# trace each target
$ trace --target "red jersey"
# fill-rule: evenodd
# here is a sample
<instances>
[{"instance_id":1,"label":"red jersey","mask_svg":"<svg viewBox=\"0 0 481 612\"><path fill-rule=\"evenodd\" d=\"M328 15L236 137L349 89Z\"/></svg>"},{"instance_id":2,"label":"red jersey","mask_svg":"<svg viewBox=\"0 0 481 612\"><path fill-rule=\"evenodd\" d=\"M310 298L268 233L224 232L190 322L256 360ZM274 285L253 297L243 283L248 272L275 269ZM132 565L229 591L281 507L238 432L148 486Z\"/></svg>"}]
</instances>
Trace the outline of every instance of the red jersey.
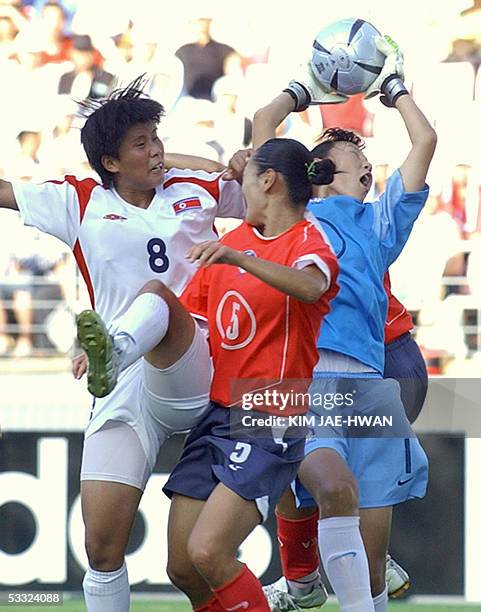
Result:
<instances>
[{"instance_id":1,"label":"red jersey","mask_svg":"<svg viewBox=\"0 0 481 612\"><path fill-rule=\"evenodd\" d=\"M413 321L411 316L403 305L391 292L391 285L389 272L386 272L384 279L384 285L388 300L388 311L385 326L385 344L392 342L413 328Z\"/></svg>"},{"instance_id":2,"label":"red jersey","mask_svg":"<svg viewBox=\"0 0 481 612\"><path fill-rule=\"evenodd\" d=\"M313 264L319 267L328 278L329 288L317 302L312 304L304 303L268 285L256 277L235 266L219 264L199 269L182 294L181 301L191 314L208 320L211 351L214 364L214 374L211 389L211 399L225 406L231 406L240 402L245 394L278 387L282 381L303 379L305 391L312 376L312 370L318 359L316 343L322 319L329 310L329 301L336 295L338 267L336 257L318 229L310 221L302 220L277 237L264 237L253 227L244 222L236 229L223 237L222 242L226 245L251 255L283 265L300 268ZM290 404L283 407L281 414L285 415L306 412L308 404L299 409ZM275 406L267 402L263 405L255 404L255 410L279 413Z\"/></svg>"}]
</instances>

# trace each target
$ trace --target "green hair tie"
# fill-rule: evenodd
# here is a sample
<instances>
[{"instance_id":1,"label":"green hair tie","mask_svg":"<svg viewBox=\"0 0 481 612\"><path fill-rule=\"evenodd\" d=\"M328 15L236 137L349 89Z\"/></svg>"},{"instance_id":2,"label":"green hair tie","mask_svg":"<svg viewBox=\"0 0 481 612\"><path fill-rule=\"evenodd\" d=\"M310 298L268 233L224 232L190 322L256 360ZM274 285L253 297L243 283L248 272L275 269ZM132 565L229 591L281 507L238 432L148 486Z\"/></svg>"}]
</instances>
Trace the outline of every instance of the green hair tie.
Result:
<instances>
[{"instance_id":1,"label":"green hair tie","mask_svg":"<svg viewBox=\"0 0 481 612\"><path fill-rule=\"evenodd\" d=\"M315 170L316 162L314 161L305 164L307 171L307 175L309 179L315 177L316 173L316 168Z\"/></svg>"}]
</instances>

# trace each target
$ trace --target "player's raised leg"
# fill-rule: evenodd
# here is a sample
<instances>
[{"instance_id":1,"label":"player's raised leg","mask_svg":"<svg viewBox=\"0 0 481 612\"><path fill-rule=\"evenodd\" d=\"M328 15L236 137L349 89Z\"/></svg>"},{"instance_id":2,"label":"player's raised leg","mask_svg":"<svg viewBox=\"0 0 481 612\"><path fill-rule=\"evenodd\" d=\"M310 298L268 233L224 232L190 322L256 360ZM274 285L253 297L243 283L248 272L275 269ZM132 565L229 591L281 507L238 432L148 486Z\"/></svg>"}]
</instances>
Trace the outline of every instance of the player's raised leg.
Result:
<instances>
[{"instance_id":1,"label":"player's raised leg","mask_svg":"<svg viewBox=\"0 0 481 612\"><path fill-rule=\"evenodd\" d=\"M131 365L144 355L148 362L155 367L164 369L176 362L188 349L194 337L195 325L191 317L182 306L175 295L161 281L153 280L146 283L123 316L117 321L113 330L108 330L97 313L92 310L83 311L77 319L78 337L81 346L87 355L89 364L88 375L88 389L95 397L103 397L109 394L115 386L119 373Z\"/></svg>"}]
</instances>

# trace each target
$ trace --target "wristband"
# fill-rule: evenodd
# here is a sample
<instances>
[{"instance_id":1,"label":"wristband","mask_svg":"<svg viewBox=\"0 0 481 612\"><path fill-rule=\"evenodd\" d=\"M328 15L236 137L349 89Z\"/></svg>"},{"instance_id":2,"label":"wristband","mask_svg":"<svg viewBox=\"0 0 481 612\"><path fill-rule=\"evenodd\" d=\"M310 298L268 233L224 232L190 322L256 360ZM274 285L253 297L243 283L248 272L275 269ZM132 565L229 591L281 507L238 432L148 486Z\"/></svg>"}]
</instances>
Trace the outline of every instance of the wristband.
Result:
<instances>
[{"instance_id":1,"label":"wristband","mask_svg":"<svg viewBox=\"0 0 481 612\"><path fill-rule=\"evenodd\" d=\"M288 93L293 99L295 103L294 112L300 112L305 110L308 108L312 98L307 88L302 84L296 81L291 81L286 89L283 90L283 92Z\"/></svg>"},{"instance_id":2,"label":"wristband","mask_svg":"<svg viewBox=\"0 0 481 612\"><path fill-rule=\"evenodd\" d=\"M381 86L381 93L383 94L380 99L383 104L388 107L394 107L396 102L400 97L409 93L405 86L403 82L399 76L392 74L384 80Z\"/></svg>"}]
</instances>

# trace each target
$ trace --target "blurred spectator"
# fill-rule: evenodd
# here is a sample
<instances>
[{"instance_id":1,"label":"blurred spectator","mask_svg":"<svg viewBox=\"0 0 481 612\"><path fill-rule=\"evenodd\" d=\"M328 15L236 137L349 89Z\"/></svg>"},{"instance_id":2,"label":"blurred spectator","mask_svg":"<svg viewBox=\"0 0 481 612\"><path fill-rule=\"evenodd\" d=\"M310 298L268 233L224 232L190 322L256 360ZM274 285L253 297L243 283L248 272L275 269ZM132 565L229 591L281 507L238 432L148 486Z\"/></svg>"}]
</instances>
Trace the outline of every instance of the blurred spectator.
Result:
<instances>
[{"instance_id":1,"label":"blurred spectator","mask_svg":"<svg viewBox=\"0 0 481 612\"><path fill-rule=\"evenodd\" d=\"M467 278L470 290L472 294L479 302L480 308L481 310L481 233L473 234L471 250L468 261L467 274Z\"/></svg>"},{"instance_id":2,"label":"blurred spectator","mask_svg":"<svg viewBox=\"0 0 481 612\"><path fill-rule=\"evenodd\" d=\"M391 267L391 275L395 293L410 311L414 311L414 317L418 328L416 337L425 357L429 362L450 356L464 357L466 353L464 338L459 318L454 317L447 294L449 288L442 285L443 276L452 272L458 266L461 248L460 233L457 225L448 213L441 208L438 197L432 195L414 225L412 233L406 246L399 258ZM430 372L434 372L430 365Z\"/></svg>"},{"instance_id":3,"label":"blurred spectator","mask_svg":"<svg viewBox=\"0 0 481 612\"><path fill-rule=\"evenodd\" d=\"M107 95L114 80L114 76L97 66L97 51L93 45L89 36L85 35L80 35L73 38L73 46L70 53L70 57L74 65L73 69L63 74L60 78L58 89L58 93L62 95L67 94L73 98L78 99L82 99L88 97L97 98L101 98Z\"/></svg>"},{"instance_id":4,"label":"blurred spectator","mask_svg":"<svg viewBox=\"0 0 481 612\"><path fill-rule=\"evenodd\" d=\"M210 31L212 21L211 17L200 17L196 20L197 34L195 42L186 44L177 49L175 55L182 61L184 68L184 95L193 97L212 100L212 88L215 81L226 74L225 64L229 57L237 52L230 46L213 40Z\"/></svg>"},{"instance_id":5,"label":"blurred spectator","mask_svg":"<svg viewBox=\"0 0 481 612\"><path fill-rule=\"evenodd\" d=\"M9 178L13 180L41 180L38 153L42 140L42 135L40 131L32 131L24 130L18 134L17 139L20 146L20 155L15 158L15 163L12 168L8 173Z\"/></svg>"},{"instance_id":6,"label":"blurred spectator","mask_svg":"<svg viewBox=\"0 0 481 612\"><path fill-rule=\"evenodd\" d=\"M22 3L23 10L29 13L34 12L40 15L45 5L55 3L60 4L63 9L65 17L65 21L64 32L70 32L70 22L81 4L85 0L22 0L21 5Z\"/></svg>"},{"instance_id":7,"label":"blurred spectator","mask_svg":"<svg viewBox=\"0 0 481 612\"><path fill-rule=\"evenodd\" d=\"M2 80L8 82L8 87L2 89L2 111L0 121L5 120L6 125L2 127L2 137L5 130L16 137L19 132L30 129L33 124L40 132L49 128L54 118L52 110L56 95L56 87L63 64L50 63L42 65L41 48L41 41L37 38L29 36L33 33L29 29L21 32L16 38L17 47L15 59L0 66L0 73Z\"/></svg>"},{"instance_id":8,"label":"blurred spectator","mask_svg":"<svg viewBox=\"0 0 481 612\"><path fill-rule=\"evenodd\" d=\"M313 0L307 10L288 15L279 14L274 31L265 27L272 15L268 3L246 0L238 19L229 15L225 3L215 0L211 4L190 0L179 6L162 29L165 6L154 0L119 1L107 0L0 0L0 78L3 86L0 119L0 177L39 181L67 174L92 174L79 141L80 119L71 98L102 97L115 87L113 74L123 85L145 71L150 81L146 91L164 105L167 113L159 128L168 150L196 154L225 162L237 148L249 146L252 114L286 85L298 61L302 61L319 26L312 18ZM444 348L456 353L463 324L458 305L481 303L481 168L475 146L481 95L472 100L472 65L438 63L444 58L451 62L471 62L476 69L481 60L481 1L445 3L428 0L418 5L415 24L407 13L394 13L380 0L369 0L366 10L388 31L397 31L396 39L406 53L406 75L438 128L440 145L436 154L440 170L439 182L444 187L441 204L431 197L393 274L393 285L410 309L417 310L421 342L437 354ZM29 352L31 345L47 344L47 335L37 335L37 324L49 326L53 316L50 306L38 308L34 301L39 298L54 302L62 297L67 277L73 284L76 276L60 255L45 257L45 246L17 224L12 228L0 218L0 354L14 350L19 354ZM323 126L341 125L369 138L374 129L375 138L368 145L369 157L375 161L374 182L369 198L376 198L384 188L387 173L397 166L402 149L401 134L393 141L384 135L396 133L395 116L375 100L365 102L360 94L342 105L311 107L306 112L293 115L279 127L278 135L297 138L310 147ZM64 323L72 318L63 305L55 308L56 347L65 351L68 343ZM443 74L456 92L456 114L433 93ZM330 22L345 16L345 6L329 5L327 18ZM195 37L188 39L189 24L197 26ZM264 63L245 65L247 56ZM6 324L20 325L15 333ZM472 295L466 293L466 275ZM428 182L433 186L433 169ZM460 237L473 244L460 243Z\"/></svg>"},{"instance_id":9,"label":"blurred spectator","mask_svg":"<svg viewBox=\"0 0 481 612\"><path fill-rule=\"evenodd\" d=\"M250 145L252 137L252 121L241 112L239 108L239 97L244 87L243 77L225 76L217 80L213 88L213 95L215 102L215 106L214 127L216 136L216 140L222 148L219 161L226 164L235 152L240 148L245 148Z\"/></svg>"},{"instance_id":10,"label":"blurred spectator","mask_svg":"<svg viewBox=\"0 0 481 612\"><path fill-rule=\"evenodd\" d=\"M439 303L445 296L442 280L444 274L456 267L456 259L459 253L461 236L459 228L453 219L440 205L438 196L431 195L414 226L409 240L399 258L392 266L392 271L394 290L396 294L406 305L409 310L422 310L422 318L427 321L435 314ZM426 256L420 257L420 253L426 253Z\"/></svg>"},{"instance_id":11,"label":"blurred spectator","mask_svg":"<svg viewBox=\"0 0 481 612\"><path fill-rule=\"evenodd\" d=\"M387 179L389 175L389 165L384 163L385 164L377 164L374 168L373 173L374 177L373 188L373 199L377 198L385 191Z\"/></svg>"},{"instance_id":12,"label":"blurred spectator","mask_svg":"<svg viewBox=\"0 0 481 612\"><path fill-rule=\"evenodd\" d=\"M8 334L6 330L6 326L8 321L7 316L7 312L5 309L1 299L0 300L0 356L5 355L13 345L13 338ZM0 284L0 298L3 294L2 288Z\"/></svg>"},{"instance_id":13,"label":"blurred spectator","mask_svg":"<svg viewBox=\"0 0 481 612\"><path fill-rule=\"evenodd\" d=\"M151 67L147 67L151 81L149 94L163 105L167 113L171 111L180 97L182 91L183 73L183 66L179 59L172 55L167 55L162 58L160 65L155 68Z\"/></svg>"},{"instance_id":14,"label":"blurred spectator","mask_svg":"<svg viewBox=\"0 0 481 612\"><path fill-rule=\"evenodd\" d=\"M207 100L196 99L191 97L184 97L177 104L174 113L167 117L163 126L165 146L169 152L186 153L219 161L223 153L223 148L217 140L217 134L215 130L215 104Z\"/></svg>"},{"instance_id":15,"label":"blurred spectator","mask_svg":"<svg viewBox=\"0 0 481 612\"><path fill-rule=\"evenodd\" d=\"M451 188L451 192L445 194L445 209L457 223L460 230L464 234L466 221L466 202L468 181L470 166L466 164L457 164L452 175Z\"/></svg>"},{"instance_id":16,"label":"blurred spectator","mask_svg":"<svg viewBox=\"0 0 481 612\"><path fill-rule=\"evenodd\" d=\"M77 106L74 101L67 96L59 96L56 115L58 119L52 133L44 139L38 153L41 165L45 175L50 178L59 177L65 174L72 174L83 176L92 172L89 165L83 148L80 142L79 118L76 116Z\"/></svg>"},{"instance_id":17,"label":"blurred spectator","mask_svg":"<svg viewBox=\"0 0 481 612\"><path fill-rule=\"evenodd\" d=\"M126 85L141 74L146 73L149 81L145 91L152 97L160 102L168 113L172 109L181 95L183 84L183 63L159 43L151 32L145 32L136 27L131 23L127 31L113 38L114 46L105 45L106 60L104 68L114 74L119 86Z\"/></svg>"},{"instance_id":18,"label":"blurred spectator","mask_svg":"<svg viewBox=\"0 0 481 612\"><path fill-rule=\"evenodd\" d=\"M62 6L56 2L47 2L41 10L40 17L35 25L38 31L36 34L41 42L42 48L40 56L40 65L46 64L52 62L63 62L69 60L72 43L71 37L65 33L66 23L66 15Z\"/></svg>"},{"instance_id":19,"label":"blurred spectator","mask_svg":"<svg viewBox=\"0 0 481 612\"><path fill-rule=\"evenodd\" d=\"M12 258L13 269L8 277L4 287L8 297L12 300L13 310L18 327L18 334L15 346L12 351L13 356L27 356L31 354L33 348L50 348L51 344L47 339L44 333L39 333L38 326L43 324L51 311L63 298L63 290L55 278L55 272L58 266L63 266L65 259L65 249L59 241L30 228L22 228L15 250L15 254ZM41 308L39 302L43 303Z\"/></svg>"},{"instance_id":20,"label":"blurred spectator","mask_svg":"<svg viewBox=\"0 0 481 612\"><path fill-rule=\"evenodd\" d=\"M480 65L481 61L481 33L480 29L481 21L481 2L478 0L473 0L473 4L461 11L456 23L456 27L457 37L451 43L451 51L445 61L450 62L465 61L469 61L476 67Z\"/></svg>"},{"instance_id":21,"label":"blurred spectator","mask_svg":"<svg viewBox=\"0 0 481 612\"><path fill-rule=\"evenodd\" d=\"M323 129L341 126L345 129L351 130L363 137L367 137L372 136L372 116L367 110L363 102L363 95L359 94L350 97L348 101L344 104L320 105L319 107L322 117Z\"/></svg>"},{"instance_id":22,"label":"blurred spectator","mask_svg":"<svg viewBox=\"0 0 481 612\"><path fill-rule=\"evenodd\" d=\"M25 27L27 22L18 9L12 5L0 4L0 60L10 58L15 54L16 48L15 40L19 32Z\"/></svg>"}]
</instances>

